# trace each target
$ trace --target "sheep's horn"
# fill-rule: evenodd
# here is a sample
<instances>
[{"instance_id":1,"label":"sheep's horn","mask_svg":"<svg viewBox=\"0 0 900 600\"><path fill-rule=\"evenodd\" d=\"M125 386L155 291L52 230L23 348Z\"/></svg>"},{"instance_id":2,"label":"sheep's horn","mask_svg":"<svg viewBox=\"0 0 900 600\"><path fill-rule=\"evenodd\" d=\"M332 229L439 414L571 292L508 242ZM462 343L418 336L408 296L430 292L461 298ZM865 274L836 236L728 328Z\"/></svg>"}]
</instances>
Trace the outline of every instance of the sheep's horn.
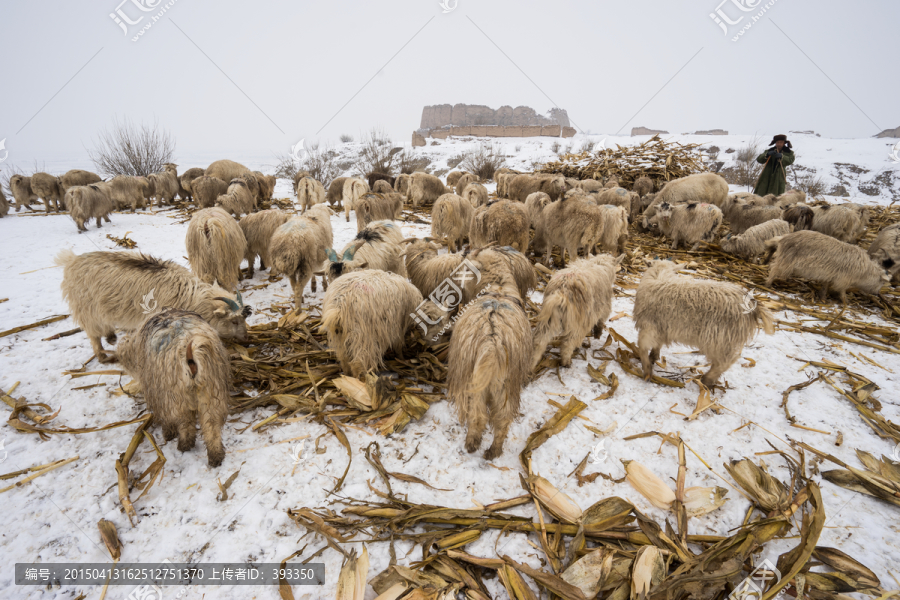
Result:
<instances>
[{"instance_id":1,"label":"sheep's horn","mask_svg":"<svg viewBox=\"0 0 900 600\"><path fill-rule=\"evenodd\" d=\"M411 238L407 238L405 239L400 242L401 244L410 243L416 241L417 241L421 238L413 237Z\"/></svg>"},{"instance_id":2,"label":"sheep's horn","mask_svg":"<svg viewBox=\"0 0 900 600\"><path fill-rule=\"evenodd\" d=\"M329 248L330 249L326 249L326 255L328 259L332 262L339 262L338 258L334 250Z\"/></svg>"},{"instance_id":3,"label":"sheep's horn","mask_svg":"<svg viewBox=\"0 0 900 600\"><path fill-rule=\"evenodd\" d=\"M224 301L233 311L239 311L241 307L233 300L228 298L222 297L216 297L213 299Z\"/></svg>"},{"instance_id":4,"label":"sheep's horn","mask_svg":"<svg viewBox=\"0 0 900 600\"><path fill-rule=\"evenodd\" d=\"M352 261L355 253L352 248L351 249L347 249L343 254L342 260L348 262Z\"/></svg>"},{"instance_id":5,"label":"sheep's horn","mask_svg":"<svg viewBox=\"0 0 900 600\"><path fill-rule=\"evenodd\" d=\"M237 291L236 294L237 301L240 306L243 307L242 297L240 291Z\"/></svg>"}]
</instances>

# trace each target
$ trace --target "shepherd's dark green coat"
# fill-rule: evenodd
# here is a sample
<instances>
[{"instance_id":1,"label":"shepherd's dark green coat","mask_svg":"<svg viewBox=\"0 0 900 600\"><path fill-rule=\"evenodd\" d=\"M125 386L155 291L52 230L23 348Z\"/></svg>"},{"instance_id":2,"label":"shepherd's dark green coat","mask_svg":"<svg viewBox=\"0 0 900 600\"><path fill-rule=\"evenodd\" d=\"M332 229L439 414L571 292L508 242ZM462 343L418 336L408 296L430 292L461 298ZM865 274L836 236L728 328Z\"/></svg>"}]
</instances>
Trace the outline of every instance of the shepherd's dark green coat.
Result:
<instances>
[{"instance_id":1,"label":"shepherd's dark green coat","mask_svg":"<svg viewBox=\"0 0 900 600\"><path fill-rule=\"evenodd\" d=\"M764 196L768 194L782 195L786 189L786 173L785 168L793 163L795 159L795 155L793 151L784 146L782 158L778 161L773 156L769 156L764 152L757 157L757 162L765 166L759 178L753 193L759 196Z\"/></svg>"}]
</instances>

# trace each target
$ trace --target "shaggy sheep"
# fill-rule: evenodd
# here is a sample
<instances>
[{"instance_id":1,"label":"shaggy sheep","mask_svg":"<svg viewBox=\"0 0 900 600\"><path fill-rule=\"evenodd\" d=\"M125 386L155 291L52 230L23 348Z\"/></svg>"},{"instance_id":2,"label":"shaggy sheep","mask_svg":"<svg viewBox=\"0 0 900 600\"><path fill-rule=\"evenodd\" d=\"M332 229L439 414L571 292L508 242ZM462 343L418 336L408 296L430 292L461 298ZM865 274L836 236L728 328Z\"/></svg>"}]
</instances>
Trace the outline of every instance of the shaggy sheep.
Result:
<instances>
[{"instance_id":1,"label":"shaggy sheep","mask_svg":"<svg viewBox=\"0 0 900 600\"><path fill-rule=\"evenodd\" d=\"M782 210L776 206L755 206L748 204L744 204L739 207L733 207L730 213L729 226L734 234L742 234L750 228L768 221L782 218Z\"/></svg>"},{"instance_id":2,"label":"shaggy sheep","mask_svg":"<svg viewBox=\"0 0 900 600\"><path fill-rule=\"evenodd\" d=\"M69 187L65 200L71 216L75 222L79 233L86 231L85 222L95 218L99 229L103 218L110 223L109 213L115 209L114 203L98 184L86 186Z\"/></svg>"},{"instance_id":3,"label":"shaggy sheep","mask_svg":"<svg viewBox=\"0 0 900 600\"><path fill-rule=\"evenodd\" d=\"M344 247L339 255L329 248L325 251L329 262L324 269L326 281L331 282L345 274L364 269L388 271L406 277L406 272L400 244L402 240L402 233L399 227L390 221L376 221L369 224L361 231Z\"/></svg>"},{"instance_id":4,"label":"shaggy sheep","mask_svg":"<svg viewBox=\"0 0 900 600\"><path fill-rule=\"evenodd\" d=\"M447 396L455 404L460 421L467 430L465 448L470 454L478 449L489 420L493 431L493 442L484 455L485 460L493 460L501 455L509 426L519 413L520 395L530 373L529 364L532 342L530 325L514 286L501 286L492 285L456 321L448 353Z\"/></svg>"},{"instance_id":5,"label":"shaggy sheep","mask_svg":"<svg viewBox=\"0 0 900 600\"><path fill-rule=\"evenodd\" d=\"M446 175L446 185L449 187L455 187L458 181L466 172L464 171L452 171Z\"/></svg>"},{"instance_id":6,"label":"shaggy sheep","mask_svg":"<svg viewBox=\"0 0 900 600\"><path fill-rule=\"evenodd\" d=\"M475 175L471 173L464 173L457 181L455 188L455 193L460 196L463 196L463 192L467 186L471 183L480 183L479 178Z\"/></svg>"},{"instance_id":7,"label":"shaggy sheep","mask_svg":"<svg viewBox=\"0 0 900 600\"><path fill-rule=\"evenodd\" d=\"M355 202L364 194L369 191L367 183L361 179L357 178L347 178L344 184L342 192L342 197L341 201L343 205L345 213L345 219L348 223L350 211L355 207Z\"/></svg>"},{"instance_id":8,"label":"shaggy sheep","mask_svg":"<svg viewBox=\"0 0 900 600\"><path fill-rule=\"evenodd\" d=\"M469 237L474 210L472 205L467 199L452 193L448 193L439 197L435 202L432 209L431 235L436 238L447 239L450 253L456 252L457 248L461 248L464 239Z\"/></svg>"},{"instance_id":9,"label":"shaggy sheep","mask_svg":"<svg viewBox=\"0 0 900 600\"><path fill-rule=\"evenodd\" d=\"M384 354L390 349L402 356L405 334L413 325L413 313L422 302L422 294L401 275L377 270L365 270L347 274L331 285L325 295L322 304L321 330L326 330L329 348L334 351L344 373L363 380L368 371L384 368Z\"/></svg>"},{"instance_id":10,"label":"shaggy sheep","mask_svg":"<svg viewBox=\"0 0 900 600\"><path fill-rule=\"evenodd\" d=\"M316 291L315 273L320 270L326 258L326 250L333 245L333 235L330 219L331 211L324 203L313 207L301 216L294 216L278 227L272 235L269 247L269 256L271 260L271 274L283 274L288 276L292 287L296 307L300 308L306 283L310 282L312 292ZM328 287L323 277L323 286Z\"/></svg>"},{"instance_id":11,"label":"shaggy sheep","mask_svg":"<svg viewBox=\"0 0 900 600\"><path fill-rule=\"evenodd\" d=\"M372 172L366 175L366 181L370 189L374 189L374 184L378 181L384 181L393 189L396 178L386 173L376 172Z\"/></svg>"},{"instance_id":12,"label":"shaggy sheep","mask_svg":"<svg viewBox=\"0 0 900 600\"><path fill-rule=\"evenodd\" d=\"M240 177L250 172L250 169L243 165L234 161L228 160L220 160L212 163L205 171L205 175L218 178L224 181L228 182Z\"/></svg>"},{"instance_id":13,"label":"shaggy sheep","mask_svg":"<svg viewBox=\"0 0 900 600\"><path fill-rule=\"evenodd\" d=\"M591 253L596 254L596 247L598 243L603 252L619 254L624 253L628 232L628 216L623 206L599 205L601 219L598 230L592 237L589 249Z\"/></svg>"},{"instance_id":14,"label":"shaggy sheep","mask_svg":"<svg viewBox=\"0 0 900 600\"><path fill-rule=\"evenodd\" d=\"M440 179L436 176L421 172L417 172L412 174L409 180L407 196L412 205L417 208L421 205L424 206L432 203L445 193L452 193L452 190L444 186Z\"/></svg>"},{"instance_id":15,"label":"shaggy sheep","mask_svg":"<svg viewBox=\"0 0 900 600\"><path fill-rule=\"evenodd\" d=\"M152 206L152 199L155 195L155 190L148 177L142 176L135 176L134 178L137 182L140 188L142 197L141 208L145 210L148 204Z\"/></svg>"},{"instance_id":16,"label":"shaggy sheep","mask_svg":"<svg viewBox=\"0 0 900 600\"><path fill-rule=\"evenodd\" d=\"M885 272L896 266L892 258L874 259L863 249L816 231L798 231L766 241L770 258L774 252L766 284L770 288L776 280L787 280L795 277L824 284L819 291L819 299L824 300L829 291L838 295L843 304L847 303L846 291L852 287L868 294L878 294L882 286L890 281L890 276Z\"/></svg>"},{"instance_id":17,"label":"shaggy sheep","mask_svg":"<svg viewBox=\"0 0 900 600\"><path fill-rule=\"evenodd\" d=\"M892 277L892 284L900 283L900 222L899 223L886 227L880 231L871 245L867 252L870 258L883 265L891 265L887 267L889 273ZM892 264L887 261L894 261Z\"/></svg>"},{"instance_id":18,"label":"shaggy sheep","mask_svg":"<svg viewBox=\"0 0 900 600\"><path fill-rule=\"evenodd\" d=\"M467 283L464 301L468 301L478 296L486 286L494 284L505 285L510 281L514 285L523 301L528 297L528 293L537 287L537 279L534 268L526 256L508 245L475 249L465 257L475 262L481 274L481 279L476 278Z\"/></svg>"},{"instance_id":19,"label":"shaggy sheep","mask_svg":"<svg viewBox=\"0 0 900 600\"><path fill-rule=\"evenodd\" d=\"M529 219L531 226L535 226L539 220L543 209L551 203L550 197L544 192L534 192L527 197L525 203L526 213Z\"/></svg>"},{"instance_id":20,"label":"shaggy sheep","mask_svg":"<svg viewBox=\"0 0 900 600\"><path fill-rule=\"evenodd\" d=\"M774 219L747 229L743 234L735 235L729 234L720 244L723 251L749 260L755 258L766 251L766 242L773 238L791 233L791 227L789 223L781 219Z\"/></svg>"},{"instance_id":21,"label":"shaggy sheep","mask_svg":"<svg viewBox=\"0 0 900 600\"><path fill-rule=\"evenodd\" d=\"M678 249L682 242L687 246L691 246L691 251L696 251L701 241L710 243L715 240L717 232L723 221L722 211L712 204L685 204L671 205L665 202L657 207L657 212L654 218L662 233L672 240L672 250Z\"/></svg>"},{"instance_id":22,"label":"shaggy sheep","mask_svg":"<svg viewBox=\"0 0 900 600\"><path fill-rule=\"evenodd\" d=\"M387 180L381 179L377 179L371 187L373 192L381 194L393 193L394 190L391 184Z\"/></svg>"},{"instance_id":23,"label":"shaggy sheep","mask_svg":"<svg viewBox=\"0 0 900 600\"><path fill-rule=\"evenodd\" d=\"M487 204L489 200L488 190L480 183L473 182L466 185L461 196L469 202L474 207L481 206Z\"/></svg>"},{"instance_id":24,"label":"shaggy sheep","mask_svg":"<svg viewBox=\"0 0 900 600\"><path fill-rule=\"evenodd\" d=\"M197 206L201 208L209 208L214 206L218 197L227 193L229 183L216 177L205 175L197 178L191 182L191 187L192 193L196 198Z\"/></svg>"},{"instance_id":25,"label":"shaggy sheep","mask_svg":"<svg viewBox=\"0 0 900 600\"><path fill-rule=\"evenodd\" d=\"M499 200L479 207L474 210L470 232L470 243L474 246L482 247L494 242L501 246L511 246L523 253L528 251L530 223L524 204L510 200Z\"/></svg>"},{"instance_id":26,"label":"shaggy sheep","mask_svg":"<svg viewBox=\"0 0 900 600\"><path fill-rule=\"evenodd\" d=\"M562 197L566 193L565 181L562 176L545 176L541 177L530 175L518 175L508 182L507 194L510 199L523 203L531 193L542 191L548 194L552 200L556 200Z\"/></svg>"},{"instance_id":27,"label":"shaggy sheep","mask_svg":"<svg viewBox=\"0 0 900 600\"><path fill-rule=\"evenodd\" d=\"M34 194L44 202L45 208L47 213L51 212L51 208L59 213L61 204L65 208L62 192L59 181L56 177L43 172L39 172L31 176L31 186Z\"/></svg>"},{"instance_id":28,"label":"shaggy sheep","mask_svg":"<svg viewBox=\"0 0 900 600\"><path fill-rule=\"evenodd\" d=\"M154 189L157 206L162 206L163 203L172 204L178 192L178 182L174 175L169 171L162 171L162 172L150 174L148 177Z\"/></svg>"},{"instance_id":29,"label":"shaggy sheep","mask_svg":"<svg viewBox=\"0 0 900 600\"><path fill-rule=\"evenodd\" d=\"M625 209L627 214L631 213L632 206L640 201L639 195L635 192L630 192L624 188L617 187L607 189L598 195L596 201L598 205L606 205L619 206Z\"/></svg>"},{"instance_id":30,"label":"shaggy sheep","mask_svg":"<svg viewBox=\"0 0 900 600\"><path fill-rule=\"evenodd\" d=\"M164 438L167 442L178 436L178 450L184 452L194 448L198 421L207 451L209 467L218 467L224 459L225 451L222 441L222 430L227 416L231 375L229 355L214 329L198 313L168 308L148 318L135 333L127 335L120 344L118 354L122 365L140 385L148 408L153 413L154 421L162 425Z\"/></svg>"},{"instance_id":31,"label":"shaggy sheep","mask_svg":"<svg viewBox=\"0 0 900 600\"><path fill-rule=\"evenodd\" d=\"M784 209L781 218L793 226L794 230L810 230L815 216L813 209L808 206L797 204Z\"/></svg>"},{"instance_id":32,"label":"shaggy sheep","mask_svg":"<svg viewBox=\"0 0 900 600\"><path fill-rule=\"evenodd\" d=\"M108 181L104 181L93 184L99 188L110 200L116 209L123 210L130 207L132 212L135 212L138 207L145 209L145 186L139 178L125 175L121 175L115 177Z\"/></svg>"},{"instance_id":33,"label":"shaggy sheep","mask_svg":"<svg viewBox=\"0 0 900 600\"><path fill-rule=\"evenodd\" d=\"M394 191L402 194L408 197L408 185L411 175L409 174L401 173L396 179L394 186Z\"/></svg>"},{"instance_id":34,"label":"shaggy sheep","mask_svg":"<svg viewBox=\"0 0 900 600\"><path fill-rule=\"evenodd\" d=\"M266 175L258 171L254 171L253 174L256 178L260 189L259 196L259 201L270 200L273 198L274 191L277 180L274 175Z\"/></svg>"},{"instance_id":35,"label":"shaggy sheep","mask_svg":"<svg viewBox=\"0 0 900 600\"><path fill-rule=\"evenodd\" d=\"M210 284L216 282L223 288L230 291L236 290L240 277L240 266L247 249L246 239L240 226L220 207L199 210L193 214L186 233L185 243L189 263L193 272L203 281Z\"/></svg>"},{"instance_id":36,"label":"shaggy sheep","mask_svg":"<svg viewBox=\"0 0 900 600\"><path fill-rule=\"evenodd\" d=\"M495 173L494 178L496 184L496 193L499 198L508 198L508 190L509 182L518 174L514 173Z\"/></svg>"},{"instance_id":37,"label":"shaggy sheep","mask_svg":"<svg viewBox=\"0 0 900 600\"><path fill-rule=\"evenodd\" d=\"M69 188L76 186L84 186L96 183L102 181L101 177L95 173L84 170L74 169L67 172L63 175L59 177L59 183L62 195L65 196Z\"/></svg>"},{"instance_id":38,"label":"shaggy sheep","mask_svg":"<svg viewBox=\"0 0 900 600\"><path fill-rule=\"evenodd\" d=\"M611 176L606 182L604 187L608 189L619 187L619 185L617 177L613 176Z\"/></svg>"},{"instance_id":39,"label":"shaggy sheep","mask_svg":"<svg viewBox=\"0 0 900 600\"><path fill-rule=\"evenodd\" d=\"M219 196L215 202L215 206L221 208L239 218L242 214L249 214L254 211L256 204L255 199L246 181L242 177L231 181L225 194Z\"/></svg>"},{"instance_id":40,"label":"shaggy sheep","mask_svg":"<svg viewBox=\"0 0 900 600\"><path fill-rule=\"evenodd\" d=\"M533 370L537 368L545 350L555 336L562 336L563 340L560 349L560 364L564 367L570 367L574 350L592 330L594 338L599 338L604 323L611 313L615 273L624 256L615 257L606 254L575 260L566 268L554 273L544 291L542 305L534 333L534 342L531 365Z\"/></svg>"},{"instance_id":41,"label":"shaggy sheep","mask_svg":"<svg viewBox=\"0 0 900 600\"><path fill-rule=\"evenodd\" d=\"M405 267L410 280L423 296L427 296L445 280L449 278L465 259L463 253L454 253L438 254L439 246L428 240L414 239L405 246L402 253L405 263Z\"/></svg>"},{"instance_id":42,"label":"shaggy sheep","mask_svg":"<svg viewBox=\"0 0 900 600\"><path fill-rule=\"evenodd\" d=\"M295 186L295 191L298 203L301 207L301 212L305 212L313 205L324 203L326 199L326 193L325 189L320 182L310 177L304 177L299 180Z\"/></svg>"},{"instance_id":43,"label":"shaggy sheep","mask_svg":"<svg viewBox=\"0 0 900 600\"><path fill-rule=\"evenodd\" d=\"M242 218L239 224L247 243L244 257L248 263L248 278L252 278L254 274L254 266L257 256L259 256L261 270L271 266L269 255L269 246L274 232L292 216L290 213L276 209L270 209L248 215Z\"/></svg>"},{"instance_id":44,"label":"shaggy sheep","mask_svg":"<svg viewBox=\"0 0 900 600\"><path fill-rule=\"evenodd\" d=\"M579 181L577 187L588 193L600 192L604 190L603 182L593 179L588 179Z\"/></svg>"},{"instance_id":45,"label":"shaggy sheep","mask_svg":"<svg viewBox=\"0 0 900 600\"><path fill-rule=\"evenodd\" d=\"M857 243L859 239L866 230L860 218L862 213L855 206L847 205L825 205L813 207L813 215L812 230L832 237L841 241L853 244Z\"/></svg>"},{"instance_id":46,"label":"shaggy sheep","mask_svg":"<svg viewBox=\"0 0 900 600\"><path fill-rule=\"evenodd\" d=\"M636 202L632 202L631 211L629 217L629 221L637 224L639 229L643 229L642 216L645 210L652 204L655 199L656 194L651 192L646 194Z\"/></svg>"},{"instance_id":47,"label":"shaggy sheep","mask_svg":"<svg viewBox=\"0 0 900 600\"><path fill-rule=\"evenodd\" d=\"M292 179L292 188L295 194L297 193L297 187L298 183L302 178L307 177L311 177L311 175L308 171L304 170L298 170L294 175Z\"/></svg>"},{"instance_id":48,"label":"shaggy sheep","mask_svg":"<svg viewBox=\"0 0 900 600\"><path fill-rule=\"evenodd\" d=\"M28 207L31 211L31 202L38 202L38 195L32 190L31 178L18 174L13 174L9 180L9 187L14 199L16 203L16 213L24 206Z\"/></svg>"},{"instance_id":49,"label":"shaggy sheep","mask_svg":"<svg viewBox=\"0 0 900 600\"><path fill-rule=\"evenodd\" d=\"M632 186L632 191L638 194L641 199L646 195L653 192L655 188L653 180L646 176L641 176L636 180Z\"/></svg>"},{"instance_id":50,"label":"shaggy sheep","mask_svg":"<svg viewBox=\"0 0 900 600\"><path fill-rule=\"evenodd\" d=\"M93 252L77 255L67 248L56 255L55 264L64 267L62 287L63 298L69 303L73 321L81 327L90 339L96 357L102 363L113 362L115 357L108 357L101 344L101 337L106 335L108 343L114 343L116 331L137 329L147 315L158 307L171 307L196 312L212 325L223 339L247 340L246 317L252 312L249 306L244 306L239 292L235 301L221 288L204 283L187 269L170 261L166 261L135 252Z\"/></svg>"},{"instance_id":51,"label":"shaggy sheep","mask_svg":"<svg viewBox=\"0 0 900 600\"><path fill-rule=\"evenodd\" d=\"M9 212L9 204L7 199L1 187L0 188L0 217L6 216Z\"/></svg>"},{"instance_id":52,"label":"shaggy sheep","mask_svg":"<svg viewBox=\"0 0 900 600\"><path fill-rule=\"evenodd\" d=\"M548 267L553 247L560 246L559 268L565 267L565 252L568 251L570 260L576 260L578 256L578 248L583 247L589 251L593 250L601 234L603 220L600 207L576 197L553 202L544 208L535 227L534 248L536 255L541 252L545 254L543 262Z\"/></svg>"},{"instance_id":53,"label":"shaggy sheep","mask_svg":"<svg viewBox=\"0 0 900 600\"><path fill-rule=\"evenodd\" d=\"M795 188L787 191L783 194L777 197L777 202L775 203L779 205L790 204L805 203L807 199L807 194L803 191Z\"/></svg>"},{"instance_id":54,"label":"shaggy sheep","mask_svg":"<svg viewBox=\"0 0 900 600\"><path fill-rule=\"evenodd\" d=\"M201 168L196 167L186 170L180 177L180 183L182 188L186 193L186 199L192 201L194 194L192 187L192 182L199 177L205 175L205 170Z\"/></svg>"},{"instance_id":55,"label":"shaggy sheep","mask_svg":"<svg viewBox=\"0 0 900 600\"><path fill-rule=\"evenodd\" d=\"M697 348L712 365L700 380L705 386L712 387L718 379L739 357L744 346L761 326L767 334L775 333L771 315L759 304L750 309L747 292L737 285L677 276L679 265L670 261L654 261L642 276L634 301L633 317L638 334L638 346L645 379L651 379L653 363L659 359L660 351L664 346L678 343Z\"/></svg>"},{"instance_id":56,"label":"shaggy sheep","mask_svg":"<svg viewBox=\"0 0 900 600\"><path fill-rule=\"evenodd\" d=\"M657 199L670 204L678 204L691 202L713 204L721 208L728 197L729 191L728 185L724 178L714 173L707 172L695 174L668 182L657 194Z\"/></svg>"},{"instance_id":57,"label":"shaggy sheep","mask_svg":"<svg viewBox=\"0 0 900 600\"><path fill-rule=\"evenodd\" d=\"M394 192L390 192L386 194L380 194L368 192L356 201L354 209L357 220L357 231L364 229L366 225L374 221L398 219L401 214L403 206L403 196Z\"/></svg>"},{"instance_id":58,"label":"shaggy sheep","mask_svg":"<svg viewBox=\"0 0 900 600\"><path fill-rule=\"evenodd\" d=\"M261 198L261 187L257 178L256 175L251 172L244 174L239 178L245 182L252 199L253 205L253 209L255 211Z\"/></svg>"}]
</instances>

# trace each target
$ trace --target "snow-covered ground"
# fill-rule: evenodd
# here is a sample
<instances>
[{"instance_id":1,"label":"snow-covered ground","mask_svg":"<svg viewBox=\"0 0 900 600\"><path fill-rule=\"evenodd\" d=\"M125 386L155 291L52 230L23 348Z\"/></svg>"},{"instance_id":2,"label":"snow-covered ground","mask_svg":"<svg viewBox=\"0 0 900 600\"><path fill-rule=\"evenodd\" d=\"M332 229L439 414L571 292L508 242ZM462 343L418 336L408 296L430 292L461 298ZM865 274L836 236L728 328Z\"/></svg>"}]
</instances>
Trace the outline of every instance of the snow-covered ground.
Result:
<instances>
[{"instance_id":1,"label":"snow-covered ground","mask_svg":"<svg viewBox=\"0 0 900 600\"><path fill-rule=\"evenodd\" d=\"M549 399L563 403L573 394L589 405L582 415L592 422L577 419L533 454L533 468L585 508L604 497L621 495L661 523L667 516L628 486L600 478L579 488L569 473L603 439L608 457L586 469L622 477L621 459L636 459L667 480L677 475L677 450L654 437L624 441L626 437L647 431L676 432L714 469L712 474L689 452L687 485L729 487L728 501L721 509L690 521L691 533L726 535L743 520L749 502L733 489L722 463L746 457L763 460L777 478L790 479L785 463L776 455L755 456L774 447L788 452L787 438L804 441L857 467L856 449L890 456L894 448L863 422L856 410L831 387L818 383L790 395L790 408L800 424L826 433L790 427L780 406L783 390L806 379L802 361L828 359L876 382L885 418L897 423L900 356L815 336L781 331L772 336L759 335L744 351L742 359L723 376L730 388L715 395L726 410L687 421L699 395L695 383L680 389L657 386L627 374L613 361L607 367L621 382L611 399L591 401L608 390L589 377L590 350L560 374L549 373L527 386L522 398L522 417L511 427L503 455L491 464L463 450L464 432L446 400L432 405L425 417L391 438L355 428L346 430L354 456L341 494L361 499L377 499L368 487L382 485L362 454L369 441L378 440L386 470L414 474L446 492L392 480L393 490L415 502L469 508L521 494L519 456L527 436L556 412ZM327 428L304 421L256 432L244 427L272 414L268 408L242 414L224 427L225 461L218 469L208 469L202 437L194 450L181 454L172 442L162 447L167 459L163 477L136 505L139 519L132 528L118 501L114 462L133 436L135 425L80 435L53 435L48 441L0 425L2 474L79 455L78 460L0 496L6 516L0 537L0 557L7 566L17 562L110 562L96 527L101 518L114 522L123 545L122 562L279 562L308 543L307 555L323 545L288 519L287 508L327 506L327 494L346 466L346 452L333 436L323 438L328 451L316 455L312 444ZM140 250L186 265L185 227L167 214L112 214L112 223L79 235L70 217L33 215L22 212L0 220L0 299L0 331L70 312L60 293L61 270L53 265L54 254L67 247L78 253L116 249L106 234L135 239ZM52 341L41 340L76 326L68 319L0 339L0 389L21 382L13 395L61 411L50 426L87 427L135 418L144 408L143 403L115 394L117 376L98 376L73 379L61 373L79 367L93 355L84 333ZM830 484L818 476L828 521L818 544L838 548L873 569L887 589L893 589L900 552L897 508ZM875 176L897 178L899 166L887 158L894 140L839 140L792 134L799 165L811 167L831 185L845 184L853 201L886 204L899 195L896 183L871 196L859 192ZM538 568L540 556L523 535L487 532L466 550L474 555L495 556L495 550ZM553 139L495 139L512 166L530 169L533 161L551 160ZM0 589L4 598L97 598L98 589L14 587L12 568L0 570ZM194 587L165 593L167 598L278 599L277 588ZM294 588L295 598L308 600L334 597L341 556L329 549L318 559L327 565L324 588ZM264 289L243 291L245 303L258 308L291 301L290 285L285 279ZM446 160L481 142L447 141L415 150L432 158L431 170L447 170ZM721 162L753 136L664 136L719 147ZM629 340L636 340L630 297L614 300L612 328ZM681 346L662 351L671 371L705 363L705 359ZM337 215L332 220L336 249L356 235L356 222ZM386 544L370 546L370 578L389 564ZM853 164L868 170L855 180L841 179L834 163ZM241 469L224 502L217 501L218 481ZM140 473L156 456L143 445L130 468ZM404 565L420 557L409 543L397 543L397 559ZM278 443L307 435L302 461L294 468L294 442ZM770 545L772 559L797 543L789 540ZM403 226L406 236L427 234L427 225ZM290 196L290 181L279 180L275 197ZM640 142L647 138L609 138L606 145ZM112 588L108 598L126 598L129 588ZM180 170L209 162L180 158ZM260 272L242 288L261 284L269 274ZM248 323L256 324L272 318L256 310ZM48 165L56 173L80 164L73 162ZM850 355L869 355L885 370ZM264 160L246 163L271 173ZM612 432L601 438L583 425ZM534 516L533 507L518 507L514 512ZM307 299L320 303L321 288ZM349 156L352 143L337 148ZM106 386L74 390L99 382ZM0 481L0 489L19 479ZM499 594L497 581L486 582Z\"/></svg>"}]
</instances>

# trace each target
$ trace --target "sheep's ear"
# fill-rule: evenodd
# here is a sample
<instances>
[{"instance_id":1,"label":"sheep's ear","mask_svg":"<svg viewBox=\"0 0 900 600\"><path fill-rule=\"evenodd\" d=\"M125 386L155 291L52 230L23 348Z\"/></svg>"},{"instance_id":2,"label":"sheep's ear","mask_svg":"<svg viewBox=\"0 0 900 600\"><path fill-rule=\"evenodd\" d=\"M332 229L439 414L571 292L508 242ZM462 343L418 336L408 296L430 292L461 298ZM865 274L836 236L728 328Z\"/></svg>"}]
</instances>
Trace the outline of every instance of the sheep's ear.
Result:
<instances>
[{"instance_id":1,"label":"sheep's ear","mask_svg":"<svg viewBox=\"0 0 900 600\"><path fill-rule=\"evenodd\" d=\"M326 255L329 261L334 262L338 262L339 260L336 254L333 249L329 248L330 249L326 249Z\"/></svg>"},{"instance_id":2,"label":"sheep's ear","mask_svg":"<svg viewBox=\"0 0 900 600\"><path fill-rule=\"evenodd\" d=\"M355 253L352 249L347 249L343 254L342 260L346 262L352 261Z\"/></svg>"},{"instance_id":3,"label":"sheep's ear","mask_svg":"<svg viewBox=\"0 0 900 600\"><path fill-rule=\"evenodd\" d=\"M360 270L369 268L368 267L368 262L365 262L358 266Z\"/></svg>"}]
</instances>

